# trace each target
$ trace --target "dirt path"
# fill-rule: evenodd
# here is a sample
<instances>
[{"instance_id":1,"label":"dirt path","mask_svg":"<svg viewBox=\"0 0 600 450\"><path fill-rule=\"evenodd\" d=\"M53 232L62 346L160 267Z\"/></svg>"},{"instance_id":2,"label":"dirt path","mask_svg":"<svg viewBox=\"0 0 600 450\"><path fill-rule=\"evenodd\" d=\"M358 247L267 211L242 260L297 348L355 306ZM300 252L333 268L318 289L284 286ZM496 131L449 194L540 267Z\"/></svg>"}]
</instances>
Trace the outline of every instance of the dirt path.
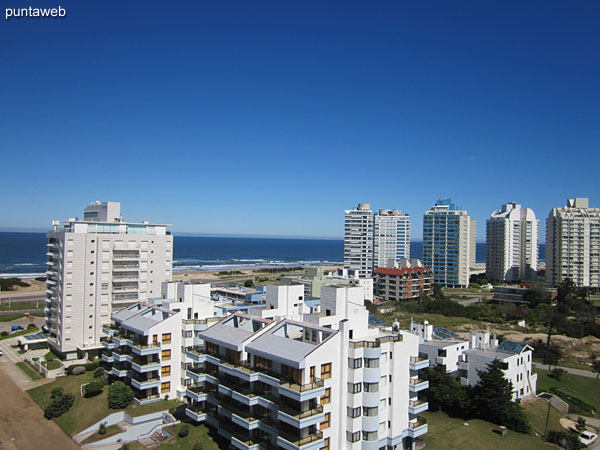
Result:
<instances>
[{"instance_id":1,"label":"dirt path","mask_svg":"<svg viewBox=\"0 0 600 450\"><path fill-rule=\"evenodd\" d=\"M42 449L53 450L74 450L79 448L55 423L44 418L42 410L28 395L15 384L7 372L5 364L0 364L0 398L3 405L0 409L0 448L8 450L38 450Z\"/></svg>"}]
</instances>

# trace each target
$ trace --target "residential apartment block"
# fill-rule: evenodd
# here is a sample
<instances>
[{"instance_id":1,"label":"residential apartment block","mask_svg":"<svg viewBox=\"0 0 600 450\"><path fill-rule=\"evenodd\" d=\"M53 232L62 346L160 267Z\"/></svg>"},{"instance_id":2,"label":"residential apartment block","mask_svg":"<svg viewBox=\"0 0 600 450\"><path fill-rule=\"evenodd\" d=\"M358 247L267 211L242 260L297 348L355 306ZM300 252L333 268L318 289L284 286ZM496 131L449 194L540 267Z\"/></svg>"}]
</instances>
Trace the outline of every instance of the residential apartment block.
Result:
<instances>
[{"instance_id":1,"label":"residential apartment block","mask_svg":"<svg viewBox=\"0 0 600 450\"><path fill-rule=\"evenodd\" d=\"M401 210L392 210L380 209L378 214L373 214L368 203L360 203L355 210L345 210L345 219L344 262L344 268L357 270L359 277L370 277L374 268L379 267L387 267L390 261L397 261L403 258L410 259L410 216L402 214Z\"/></svg>"},{"instance_id":2,"label":"residential apartment block","mask_svg":"<svg viewBox=\"0 0 600 450\"><path fill-rule=\"evenodd\" d=\"M494 211L486 224L486 278L491 281L535 281L537 277L538 247L538 234L539 222L536 218L533 210L514 203L507 203L499 210Z\"/></svg>"},{"instance_id":3,"label":"residential apartment block","mask_svg":"<svg viewBox=\"0 0 600 450\"><path fill-rule=\"evenodd\" d=\"M386 268L380 267L376 268L373 274L375 290L375 296L380 299L386 301L406 301L419 299L424 294L429 295L433 295L433 273L432 269L409 264L405 267L397 268Z\"/></svg>"},{"instance_id":4,"label":"residential apartment block","mask_svg":"<svg viewBox=\"0 0 600 450\"><path fill-rule=\"evenodd\" d=\"M374 216L374 268L379 267L388 267L390 261L398 261L401 259L410 259L410 216L402 214L401 210L392 210L380 209L377 215Z\"/></svg>"},{"instance_id":5,"label":"residential apartment block","mask_svg":"<svg viewBox=\"0 0 600 450\"><path fill-rule=\"evenodd\" d=\"M546 276L547 283L551 286L557 286L568 277L578 286L600 288L600 208L589 208L589 199L585 198L568 199L566 207L552 209L547 219Z\"/></svg>"},{"instance_id":6,"label":"residential apartment block","mask_svg":"<svg viewBox=\"0 0 600 450\"><path fill-rule=\"evenodd\" d=\"M476 240L476 222L472 220L466 211L460 210L448 199L439 200L424 216L423 231L423 265L433 269L434 277L434 282L446 286L469 287L470 269L475 264Z\"/></svg>"},{"instance_id":7,"label":"residential apartment block","mask_svg":"<svg viewBox=\"0 0 600 450\"><path fill-rule=\"evenodd\" d=\"M116 202L96 202L85 208L83 220L72 218L63 222L53 221L53 231L48 233L46 309L46 326L49 334L48 343L60 354L70 359L89 352L96 352L101 348L102 326L110 323L113 312L129 307L139 301L160 296L161 282L171 279L173 238L166 225L127 222L120 216L120 204Z\"/></svg>"},{"instance_id":8,"label":"residential apartment block","mask_svg":"<svg viewBox=\"0 0 600 450\"><path fill-rule=\"evenodd\" d=\"M529 398L536 395L537 383L537 375L532 372L532 349L529 345L508 341L504 341L499 344L495 336L490 336L489 331L483 332L471 333L468 341L460 339L458 335L442 327L434 327L426 321L422 324L411 322L411 332L420 337L419 351L428 358L431 365L442 365L463 384L473 386L479 382L478 371L485 371L490 363L496 359L502 362L504 375L512 384L512 400L516 401Z\"/></svg>"},{"instance_id":9,"label":"residential apartment block","mask_svg":"<svg viewBox=\"0 0 600 450\"><path fill-rule=\"evenodd\" d=\"M322 267L311 267L306 269L304 275L298 276L281 276L281 283L291 283L302 284L305 288L304 293L306 297L310 297L321 298L321 287L334 284L357 285L363 286L365 293L365 300L369 301L373 301L373 280L370 278L363 278L359 277L358 270L354 269L338 269L327 274L325 274Z\"/></svg>"}]
</instances>

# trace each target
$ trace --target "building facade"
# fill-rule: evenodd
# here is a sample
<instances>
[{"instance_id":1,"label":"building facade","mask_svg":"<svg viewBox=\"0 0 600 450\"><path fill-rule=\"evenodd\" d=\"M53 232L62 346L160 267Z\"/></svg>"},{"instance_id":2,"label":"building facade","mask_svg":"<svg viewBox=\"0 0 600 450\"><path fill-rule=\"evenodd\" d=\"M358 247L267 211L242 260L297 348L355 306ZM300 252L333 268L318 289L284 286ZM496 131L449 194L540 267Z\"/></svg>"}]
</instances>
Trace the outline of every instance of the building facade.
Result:
<instances>
[{"instance_id":1,"label":"building facade","mask_svg":"<svg viewBox=\"0 0 600 450\"><path fill-rule=\"evenodd\" d=\"M120 204L116 202L96 202L85 208L83 221L75 218L62 222L53 222L53 231L48 233L46 308L46 325L49 335L48 343L58 352L68 358L75 358L80 354L99 350L103 325L110 323L112 313L141 301L160 295L161 281L171 280L173 238L166 225L143 223L130 223L123 220L120 214Z\"/></svg>"},{"instance_id":2,"label":"building facade","mask_svg":"<svg viewBox=\"0 0 600 450\"><path fill-rule=\"evenodd\" d=\"M267 287L267 306L262 313L254 315L236 313L198 333L205 345L192 351L188 349L185 356L185 390L183 394L188 403L186 416L214 428L237 449L395 449L414 448L414 439L427 431L427 423L419 414L427 409L427 404L418 394L428 387L428 382L419 379L418 371L428 366L428 361L418 356L418 337L409 333L368 327L368 312L365 307L363 289L356 286L327 286L322 289L320 311L305 314L298 303L303 286Z\"/></svg>"},{"instance_id":3,"label":"building facade","mask_svg":"<svg viewBox=\"0 0 600 450\"><path fill-rule=\"evenodd\" d=\"M510 282L523 281L535 281L537 277L538 247L538 235L539 223L533 211L515 203L503 204L501 209L493 212L486 224L486 278L491 281L506 281Z\"/></svg>"},{"instance_id":4,"label":"building facade","mask_svg":"<svg viewBox=\"0 0 600 450\"><path fill-rule=\"evenodd\" d=\"M434 274L434 282L446 286L469 287L470 269L475 264L476 240L476 222L472 220L466 211L460 210L448 199L439 200L424 216L423 233L423 265L432 269Z\"/></svg>"},{"instance_id":5,"label":"building facade","mask_svg":"<svg viewBox=\"0 0 600 450\"><path fill-rule=\"evenodd\" d=\"M424 294L431 296L433 295L433 272L430 268L421 267L389 268L377 267L373 273L375 297L385 301L402 301L417 300Z\"/></svg>"},{"instance_id":6,"label":"building facade","mask_svg":"<svg viewBox=\"0 0 600 450\"><path fill-rule=\"evenodd\" d=\"M390 260L395 261L402 259L410 259L410 216L402 214L401 210L390 210L380 209L377 215L374 216L374 268L379 267L387 267Z\"/></svg>"},{"instance_id":7,"label":"building facade","mask_svg":"<svg viewBox=\"0 0 600 450\"><path fill-rule=\"evenodd\" d=\"M600 287L600 208L589 208L589 199L585 198L568 199L566 207L552 209L547 219L546 278L548 285L556 287L568 277L579 287Z\"/></svg>"},{"instance_id":8,"label":"building facade","mask_svg":"<svg viewBox=\"0 0 600 450\"><path fill-rule=\"evenodd\" d=\"M344 252L344 268L357 270L360 277L370 277L373 269L373 230L374 226L373 213L368 203L359 203L356 209L345 211Z\"/></svg>"}]
</instances>

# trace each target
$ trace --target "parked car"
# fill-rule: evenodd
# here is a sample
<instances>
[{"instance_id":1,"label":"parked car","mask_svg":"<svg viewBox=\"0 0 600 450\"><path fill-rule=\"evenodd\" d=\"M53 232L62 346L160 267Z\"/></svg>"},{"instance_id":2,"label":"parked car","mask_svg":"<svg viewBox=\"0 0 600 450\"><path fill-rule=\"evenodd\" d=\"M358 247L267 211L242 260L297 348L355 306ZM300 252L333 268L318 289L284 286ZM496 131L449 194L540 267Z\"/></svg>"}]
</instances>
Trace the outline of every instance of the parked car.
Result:
<instances>
[{"instance_id":1,"label":"parked car","mask_svg":"<svg viewBox=\"0 0 600 450\"><path fill-rule=\"evenodd\" d=\"M3 356L3 352L0 348L0 356Z\"/></svg>"},{"instance_id":2,"label":"parked car","mask_svg":"<svg viewBox=\"0 0 600 450\"><path fill-rule=\"evenodd\" d=\"M582 432L579 438L580 442L586 447L590 445L591 443L595 442L598 436L595 434L588 431L583 431L585 432Z\"/></svg>"}]
</instances>

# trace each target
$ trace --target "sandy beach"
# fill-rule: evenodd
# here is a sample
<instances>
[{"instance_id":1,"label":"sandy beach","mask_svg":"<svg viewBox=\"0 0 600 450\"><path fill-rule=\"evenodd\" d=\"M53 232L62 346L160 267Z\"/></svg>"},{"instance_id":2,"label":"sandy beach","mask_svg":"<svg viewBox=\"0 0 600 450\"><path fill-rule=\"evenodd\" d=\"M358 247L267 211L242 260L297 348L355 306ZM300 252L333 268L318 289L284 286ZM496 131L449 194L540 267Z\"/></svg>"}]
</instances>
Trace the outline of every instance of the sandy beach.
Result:
<instances>
[{"instance_id":1,"label":"sandy beach","mask_svg":"<svg viewBox=\"0 0 600 450\"><path fill-rule=\"evenodd\" d=\"M173 280L195 280L206 281L223 279L238 278L242 279L250 277L265 278L270 278L277 277L283 274L288 274L293 272L291 271L279 272L266 269L240 269L242 270L227 271L217 270L213 271L193 272L177 272L173 273ZM330 266L322 266L325 274L343 267L341 266L332 265ZM303 271L296 271L292 273L298 274Z\"/></svg>"}]
</instances>

